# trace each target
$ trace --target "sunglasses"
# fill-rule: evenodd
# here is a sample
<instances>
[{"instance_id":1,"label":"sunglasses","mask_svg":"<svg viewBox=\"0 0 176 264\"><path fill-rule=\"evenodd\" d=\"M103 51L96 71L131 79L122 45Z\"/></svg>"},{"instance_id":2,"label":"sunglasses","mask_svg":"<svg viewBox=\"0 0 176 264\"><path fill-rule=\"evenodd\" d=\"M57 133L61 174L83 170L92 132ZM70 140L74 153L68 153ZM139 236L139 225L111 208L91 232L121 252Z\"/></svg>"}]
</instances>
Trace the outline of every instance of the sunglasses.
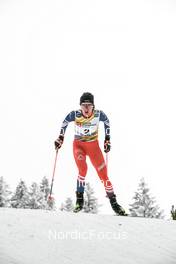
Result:
<instances>
[{"instance_id":1,"label":"sunglasses","mask_svg":"<svg viewBox=\"0 0 176 264\"><path fill-rule=\"evenodd\" d=\"M93 104L89 103L82 103L81 106L86 107L93 107Z\"/></svg>"}]
</instances>

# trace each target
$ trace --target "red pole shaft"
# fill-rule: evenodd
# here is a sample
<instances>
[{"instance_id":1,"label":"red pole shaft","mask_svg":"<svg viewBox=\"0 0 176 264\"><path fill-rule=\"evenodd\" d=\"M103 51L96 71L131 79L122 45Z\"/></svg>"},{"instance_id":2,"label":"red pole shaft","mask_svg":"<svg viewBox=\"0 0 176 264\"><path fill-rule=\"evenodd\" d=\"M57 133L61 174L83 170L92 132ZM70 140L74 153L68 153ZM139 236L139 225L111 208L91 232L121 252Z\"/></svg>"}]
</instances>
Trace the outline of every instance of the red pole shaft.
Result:
<instances>
[{"instance_id":1,"label":"red pole shaft","mask_svg":"<svg viewBox=\"0 0 176 264\"><path fill-rule=\"evenodd\" d=\"M54 179L56 167L58 153L58 149L57 148L56 152L54 164L53 172L52 176L52 180L51 184L50 193L49 197L51 197L53 186Z\"/></svg>"}]
</instances>

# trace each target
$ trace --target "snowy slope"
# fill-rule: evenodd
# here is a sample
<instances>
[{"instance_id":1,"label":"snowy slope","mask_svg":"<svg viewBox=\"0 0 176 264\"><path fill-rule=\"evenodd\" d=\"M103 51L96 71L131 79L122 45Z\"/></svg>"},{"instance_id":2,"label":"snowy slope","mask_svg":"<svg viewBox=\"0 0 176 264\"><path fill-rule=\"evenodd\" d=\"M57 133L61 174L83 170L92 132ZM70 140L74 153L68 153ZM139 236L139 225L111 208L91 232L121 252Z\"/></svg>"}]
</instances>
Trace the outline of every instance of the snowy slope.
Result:
<instances>
[{"instance_id":1,"label":"snowy slope","mask_svg":"<svg viewBox=\"0 0 176 264\"><path fill-rule=\"evenodd\" d=\"M120 217L107 215L94 215L81 213L77 214L58 212L51 212L39 210L34 210L12 209L0 208L0 264L48 264L83 263L81 264L99 263L103 264L107 263L130 264L176 264L176 221L168 221L162 220L124 217Z\"/></svg>"}]
</instances>

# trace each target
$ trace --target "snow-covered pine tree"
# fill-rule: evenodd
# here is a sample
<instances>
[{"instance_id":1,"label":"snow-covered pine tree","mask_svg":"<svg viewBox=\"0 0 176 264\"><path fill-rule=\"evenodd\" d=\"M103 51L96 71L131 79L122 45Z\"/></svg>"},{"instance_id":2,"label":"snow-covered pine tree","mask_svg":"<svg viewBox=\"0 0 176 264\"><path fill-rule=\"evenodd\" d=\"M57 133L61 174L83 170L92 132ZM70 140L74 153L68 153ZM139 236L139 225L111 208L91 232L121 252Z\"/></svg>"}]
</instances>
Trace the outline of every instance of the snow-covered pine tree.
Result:
<instances>
[{"instance_id":1,"label":"snow-covered pine tree","mask_svg":"<svg viewBox=\"0 0 176 264\"><path fill-rule=\"evenodd\" d=\"M19 183L16 188L15 192L12 197L10 201L12 207L15 208L28 208L29 200L29 195L27 187L24 181L21 179Z\"/></svg>"},{"instance_id":2,"label":"snow-covered pine tree","mask_svg":"<svg viewBox=\"0 0 176 264\"><path fill-rule=\"evenodd\" d=\"M42 179L41 183L40 184L40 189L41 191L44 195L45 200L47 201L50 190L49 184L49 180L44 176Z\"/></svg>"},{"instance_id":3,"label":"snow-covered pine tree","mask_svg":"<svg viewBox=\"0 0 176 264\"><path fill-rule=\"evenodd\" d=\"M29 190L29 202L28 207L31 209L45 209L46 207L46 202L45 197L43 191L42 193L37 183L33 182L30 187Z\"/></svg>"},{"instance_id":4,"label":"snow-covered pine tree","mask_svg":"<svg viewBox=\"0 0 176 264\"><path fill-rule=\"evenodd\" d=\"M2 175L0 178L0 207L8 207L9 205L10 198L9 197L11 193L9 187L5 181Z\"/></svg>"},{"instance_id":5,"label":"snow-covered pine tree","mask_svg":"<svg viewBox=\"0 0 176 264\"><path fill-rule=\"evenodd\" d=\"M54 210L56 209L55 204L55 200L53 199L47 199L49 198L50 188L49 184L49 180L44 176L40 184L40 191L43 193L45 202L45 209L50 210Z\"/></svg>"},{"instance_id":6,"label":"snow-covered pine tree","mask_svg":"<svg viewBox=\"0 0 176 264\"><path fill-rule=\"evenodd\" d=\"M87 213L92 213L97 214L98 212L98 207L100 207L100 205L98 205L98 200L94 195L94 191L92 187L89 185L91 184L87 182L85 186L84 200L84 204L83 211Z\"/></svg>"},{"instance_id":7,"label":"snow-covered pine tree","mask_svg":"<svg viewBox=\"0 0 176 264\"><path fill-rule=\"evenodd\" d=\"M171 211L171 215L173 220L176 220L176 208L175 210L174 205L172 205Z\"/></svg>"},{"instance_id":8,"label":"snow-covered pine tree","mask_svg":"<svg viewBox=\"0 0 176 264\"><path fill-rule=\"evenodd\" d=\"M72 199L69 197L65 200L65 202L61 204L61 208L60 209L61 211L65 211L69 212L73 211L74 207Z\"/></svg>"},{"instance_id":9,"label":"snow-covered pine tree","mask_svg":"<svg viewBox=\"0 0 176 264\"><path fill-rule=\"evenodd\" d=\"M137 217L156 218L164 218L163 213L163 211L161 211L158 205L157 205L154 197L151 197L150 192L149 194L149 189L146 184L144 178L142 177L139 184L137 191L134 196L133 199L135 201L131 204L130 205L131 208L129 210L131 214L131 216Z\"/></svg>"}]
</instances>

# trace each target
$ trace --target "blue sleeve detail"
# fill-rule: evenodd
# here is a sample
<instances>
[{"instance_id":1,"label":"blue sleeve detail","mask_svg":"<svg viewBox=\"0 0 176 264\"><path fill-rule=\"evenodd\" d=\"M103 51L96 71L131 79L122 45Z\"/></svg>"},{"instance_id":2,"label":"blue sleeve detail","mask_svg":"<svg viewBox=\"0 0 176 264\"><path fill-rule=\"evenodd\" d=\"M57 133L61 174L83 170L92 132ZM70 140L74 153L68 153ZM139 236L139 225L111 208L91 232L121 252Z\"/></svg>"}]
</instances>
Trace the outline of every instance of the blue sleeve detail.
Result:
<instances>
[{"instance_id":1,"label":"blue sleeve detail","mask_svg":"<svg viewBox=\"0 0 176 264\"><path fill-rule=\"evenodd\" d=\"M65 118L63 122L61 127L60 134L64 136L66 130L69 123L73 121L75 121L75 117L76 113L75 111L71 111Z\"/></svg>"},{"instance_id":2,"label":"blue sleeve detail","mask_svg":"<svg viewBox=\"0 0 176 264\"><path fill-rule=\"evenodd\" d=\"M110 125L109 120L105 113L104 112L100 110L100 121L104 122L105 136L106 139L107 137L110 141Z\"/></svg>"},{"instance_id":3,"label":"blue sleeve detail","mask_svg":"<svg viewBox=\"0 0 176 264\"><path fill-rule=\"evenodd\" d=\"M75 111L71 111L66 117L64 121L70 122L75 121Z\"/></svg>"}]
</instances>

